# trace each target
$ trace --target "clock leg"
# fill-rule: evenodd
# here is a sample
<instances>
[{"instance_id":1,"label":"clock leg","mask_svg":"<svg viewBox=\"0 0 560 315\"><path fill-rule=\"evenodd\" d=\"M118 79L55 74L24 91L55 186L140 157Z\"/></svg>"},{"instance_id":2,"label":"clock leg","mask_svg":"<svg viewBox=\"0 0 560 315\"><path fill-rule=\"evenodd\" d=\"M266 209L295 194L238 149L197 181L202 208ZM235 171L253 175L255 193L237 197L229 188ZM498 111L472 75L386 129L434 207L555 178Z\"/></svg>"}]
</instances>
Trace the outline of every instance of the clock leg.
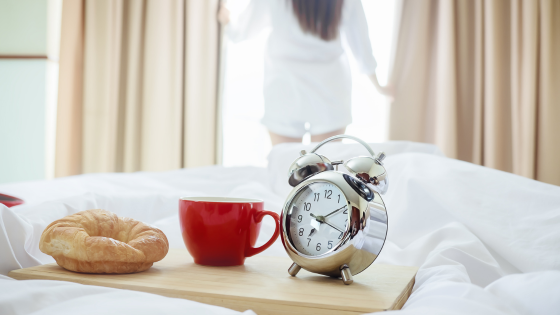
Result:
<instances>
[{"instance_id":1,"label":"clock leg","mask_svg":"<svg viewBox=\"0 0 560 315\"><path fill-rule=\"evenodd\" d=\"M288 272L291 276L295 277L297 274L301 269L301 267L295 263L293 263L288 270Z\"/></svg>"},{"instance_id":2,"label":"clock leg","mask_svg":"<svg viewBox=\"0 0 560 315\"><path fill-rule=\"evenodd\" d=\"M350 270L348 266L347 265L343 265L342 267L341 265L341 274L343 282L345 285L349 285L353 283L353 278Z\"/></svg>"}]
</instances>

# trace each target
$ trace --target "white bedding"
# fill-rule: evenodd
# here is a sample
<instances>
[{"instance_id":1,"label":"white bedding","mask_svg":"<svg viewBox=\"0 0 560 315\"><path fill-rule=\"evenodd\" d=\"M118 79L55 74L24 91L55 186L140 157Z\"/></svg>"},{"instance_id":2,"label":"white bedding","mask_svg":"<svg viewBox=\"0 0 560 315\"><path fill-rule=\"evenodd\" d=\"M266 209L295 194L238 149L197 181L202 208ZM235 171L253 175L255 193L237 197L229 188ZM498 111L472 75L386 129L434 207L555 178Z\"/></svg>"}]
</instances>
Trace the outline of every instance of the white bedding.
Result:
<instances>
[{"instance_id":1,"label":"white bedding","mask_svg":"<svg viewBox=\"0 0 560 315\"><path fill-rule=\"evenodd\" d=\"M388 208L389 225L387 242L376 263L420 266L412 294L400 313L408 314L560 314L560 187L538 182L510 174L446 158L433 146L402 142L373 144L374 151L383 150L388 153L386 164L390 178L390 190L384 198ZM177 220L177 205L179 196L211 195L256 198L265 200L265 209L279 211L286 195L287 168L303 147L299 145L280 145L271 152L268 169L249 167L232 168L210 167L155 173L111 174L92 174L47 181L0 185L0 192L18 196L25 200L26 204L9 209L0 204L0 274L5 275L11 270L54 261L38 250L38 241L44 227L53 220L78 211L94 208L102 208L158 226L168 235L171 247L184 248ZM185 300L168 298L150 294L54 281L16 281L0 275L0 314L73 314L77 313L136 314L172 313L203 314L232 314L236 311ZM323 147L320 152L334 160L366 153L358 145L334 144ZM258 244L269 238L274 228L272 220L265 218ZM261 255L286 256L282 243L278 241Z\"/></svg>"}]
</instances>

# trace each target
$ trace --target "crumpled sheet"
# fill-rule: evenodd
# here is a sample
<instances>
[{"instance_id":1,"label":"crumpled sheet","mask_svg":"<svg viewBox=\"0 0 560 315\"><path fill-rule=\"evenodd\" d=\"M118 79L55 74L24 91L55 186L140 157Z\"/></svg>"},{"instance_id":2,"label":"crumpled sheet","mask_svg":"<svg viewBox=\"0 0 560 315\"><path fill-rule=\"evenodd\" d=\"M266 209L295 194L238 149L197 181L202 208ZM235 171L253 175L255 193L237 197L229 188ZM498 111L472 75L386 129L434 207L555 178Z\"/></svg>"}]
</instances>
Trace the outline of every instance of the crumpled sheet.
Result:
<instances>
[{"instance_id":1,"label":"crumpled sheet","mask_svg":"<svg viewBox=\"0 0 560 315\"><path fill-rule=\"evenodd\" d=\"M429 147L410 148L410 143L400 143L385 162L390 178L389 192L383 197L387 206L389 218L387 242L375 263L420 266L413 292L400 312L404 314L560 314L560 188L507 173L443 157L439 151ZM284 145L274 149L269 160L269 169L246 167L233 168L209 167L156 173L102 174L83 175L54 180L0 186L0 191L23 198L28 203L9 209L0 205L0 274L6 275L10 270L53 262L52 258L38 251L39 236L48 223L66 215L91 208L102 208L152 224L162 229L168 237L172 248L185 248L179 232L177 210L179 197L213 195L264 199L266 209L279 212L286 196L280 192L291 158L295 159L302 147L297 145ZM67 314L75 313L140 314L167 313L210 314L227 314L236 312L222 308L189 301L136 292L53 281L16 281L0 276L0 314ZM336 144L333 151L325 151L332 160L338 159L337 154L352 156L365 154L344 144ZM274 222L265 216L258 244L264 243L274 231ZM278 241L261 255L286 256L282 243ZM373 150L384 150L383 144Z\"/></svg>"}]
</instances>

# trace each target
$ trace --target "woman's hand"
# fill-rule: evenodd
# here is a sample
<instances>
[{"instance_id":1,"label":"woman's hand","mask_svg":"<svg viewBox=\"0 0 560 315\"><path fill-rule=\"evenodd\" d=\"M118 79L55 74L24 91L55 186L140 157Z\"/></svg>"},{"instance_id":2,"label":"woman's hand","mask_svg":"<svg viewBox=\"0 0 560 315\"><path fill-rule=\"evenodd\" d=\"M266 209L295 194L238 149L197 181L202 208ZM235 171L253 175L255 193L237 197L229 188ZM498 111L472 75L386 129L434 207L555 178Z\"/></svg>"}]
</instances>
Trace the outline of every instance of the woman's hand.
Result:
<instances>
[{"instance_id":1,"label":"woman's hand","mask_svg":"<svg viewBox=\"0 0 560 315\"><path fill-rule=\"evenodd\" d=\"M379 83L376 75L375 73L370 76L370 77L377 91L381 94L387 97L391 102L394 101L395 95L395 90L393 86L388 84L389 85L381 86Z\"/></svg>"},{"instance_id":2,"label":"woman's hand","mask_svg":"<svg viewBox=\"0 0 560 315\"><path fill-rule=\"evenodd\" d=\"M218 21L223 25L227 25L230 21L230 12L227 8L223 2L221 2L219 10L217 17Z\"/></svg>"}]
</instances>

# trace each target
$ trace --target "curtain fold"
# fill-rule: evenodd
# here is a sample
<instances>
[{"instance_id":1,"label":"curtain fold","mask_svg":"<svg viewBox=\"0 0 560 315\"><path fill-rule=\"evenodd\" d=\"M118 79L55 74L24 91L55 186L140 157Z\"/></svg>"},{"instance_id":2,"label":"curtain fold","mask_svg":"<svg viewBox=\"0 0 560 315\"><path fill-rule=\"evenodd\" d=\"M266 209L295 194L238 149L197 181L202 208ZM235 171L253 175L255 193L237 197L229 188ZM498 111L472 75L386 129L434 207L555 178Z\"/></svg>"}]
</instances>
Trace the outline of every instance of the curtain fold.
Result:
<instances>
[{"instance_id":1,"label":"curtain fold","mask_svg":"<svg viewBox=\"0 0 560 315\"><path fill-rule=\"evenodd\" d=\"M82 167L82 153L81 149L82 143L82 109L81 105L83 89L83 53L84 25L84 1L64 1L61 18L61 33L59 63L59 72L58 93L55 159L55 176L59 177L73 175L81 173Z\"/></svg>"},{"instance_id":2,"label":"curtain fold","mask_svg":"<svg viewBox=\"0 0 560 315\"><path fill-rule=\"evenodd\" d=\"M397 95L391 109L389 139L428 142L438 145L448 156L514 173L560 186L560 125L556 122L560 117L560 61L553 56L560 56L560 22L552 17L560 16L560 2L550 0L521 0L509 1L491 0L455 1L439 0L402 0L401 15L392 75L388 79L397 87Z\"/></svg>"},{"instance_id":3,"label":"curtain fold","mask_svg":"<svg viewBox=\"0 0 560 315\"><path fill-rule=\"evenodd\" d=\"M539 23L540 43L540 48L538 54L540 62L538 77L538 90L537 99L542 106L539 106L537 110L537 117L538 121L537 132L536 171L536 178L543 181L560 185L560 128L559 124L560 114L560 62L558 56L560 56L560 2L553 0L541 0L542 4L539 8L540 19Z\"/></svg>"},{"instance_id":4,"label":"curtain fold","mask_svg":"<svg viewBox=\"0 0 560 315\"><path fill-rule=\"evenodd\" d=\"M217 143L218 117L219 113L216 106L206 106L202 104L218 104L218 93L219 55L220 30L215 18L218 10L219 0L200 1L196 0L188 0L186 7L186 34L185 39L186 47L185 51L189 52L186 57L185 72L185 88L184 139L183 162L186 167L193 167L207 165L209 160L217 161Z\"/></svg>"},{"instance_id":5,"label":"curtain fold","mask_svg":"<svg viewBox=\"0 0 560 315\"><path fill-rule=\"evenodd\" d=\"M72 155L74 161L81 166L61 175L98 172L162 171L184 167L215 164L217 81L218 26L215 18L219 0L207 1L183 0L85 0L83 19L86 28L83 34L83 97L75 102L74 106L82 111L81 124L76 124L69 130L81 133L81 145L69 148L64 147L67 141L57 142L57 148L61 147L61 154L56 156L62 170L65 166L61 159L71 151L81 153ZM61 89L59 94L70 93L69 89ZM63 7L69 6L71 2L65 0Z\"/></svg>"}]
</instances>

